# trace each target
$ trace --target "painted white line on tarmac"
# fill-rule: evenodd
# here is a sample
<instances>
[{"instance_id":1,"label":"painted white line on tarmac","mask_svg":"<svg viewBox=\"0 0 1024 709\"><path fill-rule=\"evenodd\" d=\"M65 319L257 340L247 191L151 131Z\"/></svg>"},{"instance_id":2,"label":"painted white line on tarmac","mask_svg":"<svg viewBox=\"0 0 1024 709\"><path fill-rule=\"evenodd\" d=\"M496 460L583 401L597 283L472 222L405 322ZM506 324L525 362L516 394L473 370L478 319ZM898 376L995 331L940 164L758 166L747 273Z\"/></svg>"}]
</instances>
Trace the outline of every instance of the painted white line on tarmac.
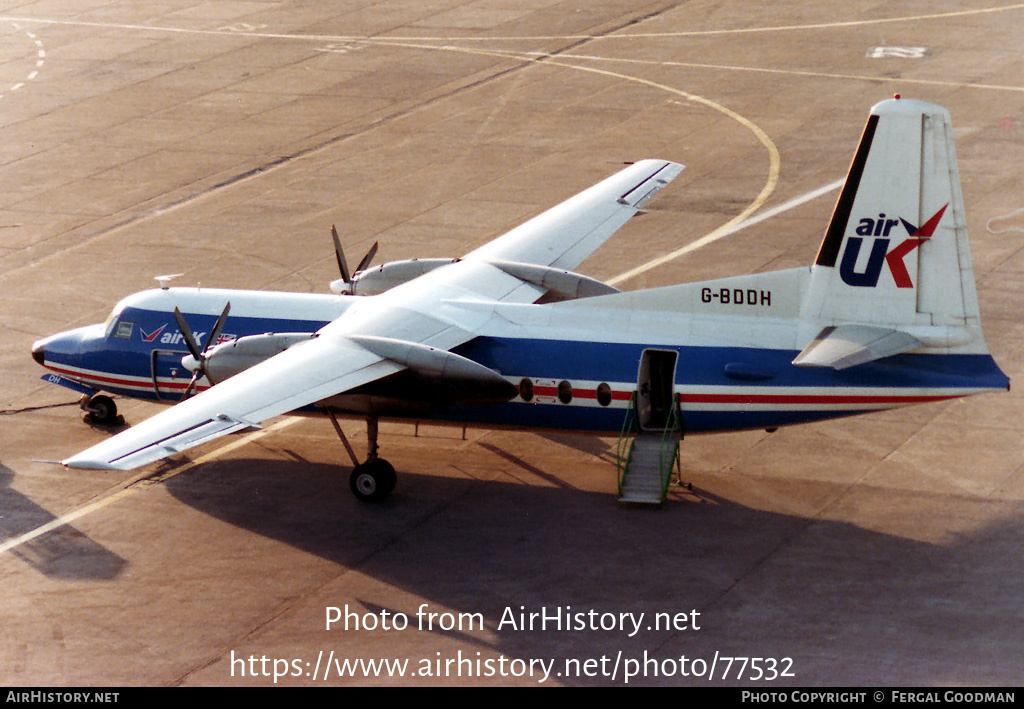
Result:
<instances>
[{"instance_id":1,"label":"painted white line on tarmac","mask_svg":"<svg viewBox=\"0 0 1024 709\"><path fill-rule=\"evenodd\" d=\"M144 489L153 484L163 482L193 467L221 456L270 433L279 431L301 420L301 417L288 417L269 427L243 437L164 473L143 478L132 483L128 486L109 495L85 505L0 545L0 554L7 552L47 533L65 526L95 511Z\"/></svg>"},{"instance_id":2,"label":"painted white line on tarmac","mask_svg":"<svg viewBox=\"0 0 1024 709\"><path fill-rule=\"evenodd\" d=\"M703 237L666 255L654 259L618 275L606 282L610 285L615 285L701 248L756 224L764 221L826 194L840 188L846 182L844 178L811 191L737 223L727 223Z\"/></svg>"}]
</instances>

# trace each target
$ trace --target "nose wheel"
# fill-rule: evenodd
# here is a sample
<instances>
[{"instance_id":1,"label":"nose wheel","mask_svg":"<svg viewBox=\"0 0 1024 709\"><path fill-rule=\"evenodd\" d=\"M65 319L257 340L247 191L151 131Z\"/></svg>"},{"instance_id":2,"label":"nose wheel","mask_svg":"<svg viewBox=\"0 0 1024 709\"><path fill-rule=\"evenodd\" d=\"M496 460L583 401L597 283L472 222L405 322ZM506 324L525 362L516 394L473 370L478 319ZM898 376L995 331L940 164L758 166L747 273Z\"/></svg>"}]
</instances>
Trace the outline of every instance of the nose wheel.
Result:
<instances>
[{"instance_id":1,"label":"nose wheel","mask_svg":"<svg viewBox=\"0 0 1024 709\"><path fill-rule=\"evenodd\" d=\"M116 405L112 398L106 395L100 394L96 394L88 397L84 397L80 404L83 411L86 411L87 419L95 423L105 425L113 425L122 421L118 415Z\"/></svg>"}]
</instances>

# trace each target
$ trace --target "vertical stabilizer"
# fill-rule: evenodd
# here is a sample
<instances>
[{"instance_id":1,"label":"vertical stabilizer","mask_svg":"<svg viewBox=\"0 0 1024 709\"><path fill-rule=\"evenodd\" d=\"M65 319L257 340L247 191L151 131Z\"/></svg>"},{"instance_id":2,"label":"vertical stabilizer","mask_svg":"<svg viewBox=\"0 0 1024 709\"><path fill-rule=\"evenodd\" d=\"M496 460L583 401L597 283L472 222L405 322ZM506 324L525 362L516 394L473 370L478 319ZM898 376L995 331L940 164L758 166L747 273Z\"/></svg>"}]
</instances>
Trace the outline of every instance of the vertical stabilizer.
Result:
<instances>
[{"instance_id":1,"label":"vertical stabilizer","mask_svg":"<svg viewBox=\"0 0 1024 709\"><path fill-rule=\"evenodd\" d=\"M923 102L897 98L874 105L813 268L810 285L801 308L801 316L808 325L825 326L864 324L903 329L916 326L980 327L980 320L949 113L944 108Z\"/></svg>"}]
</instances>

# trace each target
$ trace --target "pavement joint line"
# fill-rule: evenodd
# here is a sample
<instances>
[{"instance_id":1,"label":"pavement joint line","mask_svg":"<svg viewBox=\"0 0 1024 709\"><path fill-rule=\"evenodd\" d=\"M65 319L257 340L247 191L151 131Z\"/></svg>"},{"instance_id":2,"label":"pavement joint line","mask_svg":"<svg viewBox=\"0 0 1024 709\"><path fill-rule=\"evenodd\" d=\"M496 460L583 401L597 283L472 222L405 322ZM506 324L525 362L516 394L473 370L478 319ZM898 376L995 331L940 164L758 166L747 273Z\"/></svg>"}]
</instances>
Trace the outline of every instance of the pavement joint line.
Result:
<instances>
[{"instance_id":1,"label":"pavement joint line","mask_svg":"<svg viewBox=\"0 0 1024 709\"><path fill-rule=\"evenodd\" d=\"M0 555L25 544L47 533L63 527L95 511L142 490L165 481L196 466L219 457L264 436L284 429L303 419L292 415L265 429L260 430L233 441L195 459L181 464L165 472L139 476L131 480L127 486L107 496L86 504L0 545Z\"/></svg>"},{"instance_id":2,"label":"pavement joint line","mask_svg":"<svg viewBox=\"0 0 1024 709\"><path fill-rule=\"evenodd\" d=\"M190 193L156 209L140 214L133 214L130 208L118 211L112 217L128 212L127 216L79 241L74 245L38 259L29 265L34 267L47 259L64 256L68 250L148 221L212 195L224 188L229 188L316 153L357 134L348 131L328 137L322 141L238 174L232 175L196 193ZM485 83L502 78L508 74L540 62L558 65L549 52L543 58L510 55L486 50L444 46L386 43L391 46L434 51L443 50L518 60L521 64L509 69L503 69L482 79L458 86L449 92L428 99L424 104L401 110L373 122L358 132L370 131L392 119L401 118L422 107ZM746 119L709 100L639 78L608 71L562 63L564 67L618 78L645 84L674 93L688 100L697 101L722 112L747 126L768 149L772 159L768 184L757 199L763 201L771 191L778 173L777 151L766 134ZM305 40L316 39L332 39L307 35L274 34L255 32L239 32L225 28L214 30L190 29L167 27L148 27L160 31L189 34ZM140 25L50 20L36 20L53 24L93 26L126 29L148 29ZM569 51L586 43L589 39L575 40L561 51ZM0 20L15 24L15 19L0 16ZM373 45L373 37L358 40ZM615 27L608 32L618 31Z\"/></svg>"}]
</instances>

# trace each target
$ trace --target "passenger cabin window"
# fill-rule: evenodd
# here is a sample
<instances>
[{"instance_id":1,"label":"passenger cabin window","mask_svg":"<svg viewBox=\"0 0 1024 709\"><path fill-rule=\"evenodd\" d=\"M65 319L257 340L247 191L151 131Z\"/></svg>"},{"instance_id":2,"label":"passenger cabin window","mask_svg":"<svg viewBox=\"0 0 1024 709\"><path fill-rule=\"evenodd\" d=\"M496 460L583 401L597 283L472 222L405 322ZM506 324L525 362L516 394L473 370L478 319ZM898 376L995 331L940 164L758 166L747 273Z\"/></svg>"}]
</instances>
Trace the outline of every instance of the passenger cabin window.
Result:
<instances>
[{"instance_id":1,"label":"passenger cabin window","mask_svg":"<svg viewBox=\"0 0 1024 709\"><path fill-rule=\"evenodd\" d=\"M563 380L557 386L558 399L564 404L568 404L572 401L573 395L573 390L570 382Z\"/></svg>"},{"instance_id":2,"label":"passenger cabin window","mask_svg":"<svg viewBox=\"0 0 1024 709\"><path fill-rule=\"evenodd\" d=\"M598 403L602 406L607 406L611 403L612 397L612 392L610 386L606 383L600 383L596 391L596 396Z\"/></svg>"},{"instance_id":3,"label":"passenger cabin window","mask_svg":"<svg viewBox=\"0 0 1024 709\"><path fill-rule=\"evenodd\" d=\"M529 402L533 399L534 391L533 382L528 378L523 378L519 385L519 394L523 401Z\"/></svg>"},{"instance_id":4,"label":"passenger cabin window","mask_svg":"<svg viewBox=\"0 0 1024 709\"><path fill-rule=\"evenodd\" d=\"M126 339L130 339L133 331L133 323L125 321L122 321L117 324L114 334L115 337Z\"/></svg>"}]
</instances>

